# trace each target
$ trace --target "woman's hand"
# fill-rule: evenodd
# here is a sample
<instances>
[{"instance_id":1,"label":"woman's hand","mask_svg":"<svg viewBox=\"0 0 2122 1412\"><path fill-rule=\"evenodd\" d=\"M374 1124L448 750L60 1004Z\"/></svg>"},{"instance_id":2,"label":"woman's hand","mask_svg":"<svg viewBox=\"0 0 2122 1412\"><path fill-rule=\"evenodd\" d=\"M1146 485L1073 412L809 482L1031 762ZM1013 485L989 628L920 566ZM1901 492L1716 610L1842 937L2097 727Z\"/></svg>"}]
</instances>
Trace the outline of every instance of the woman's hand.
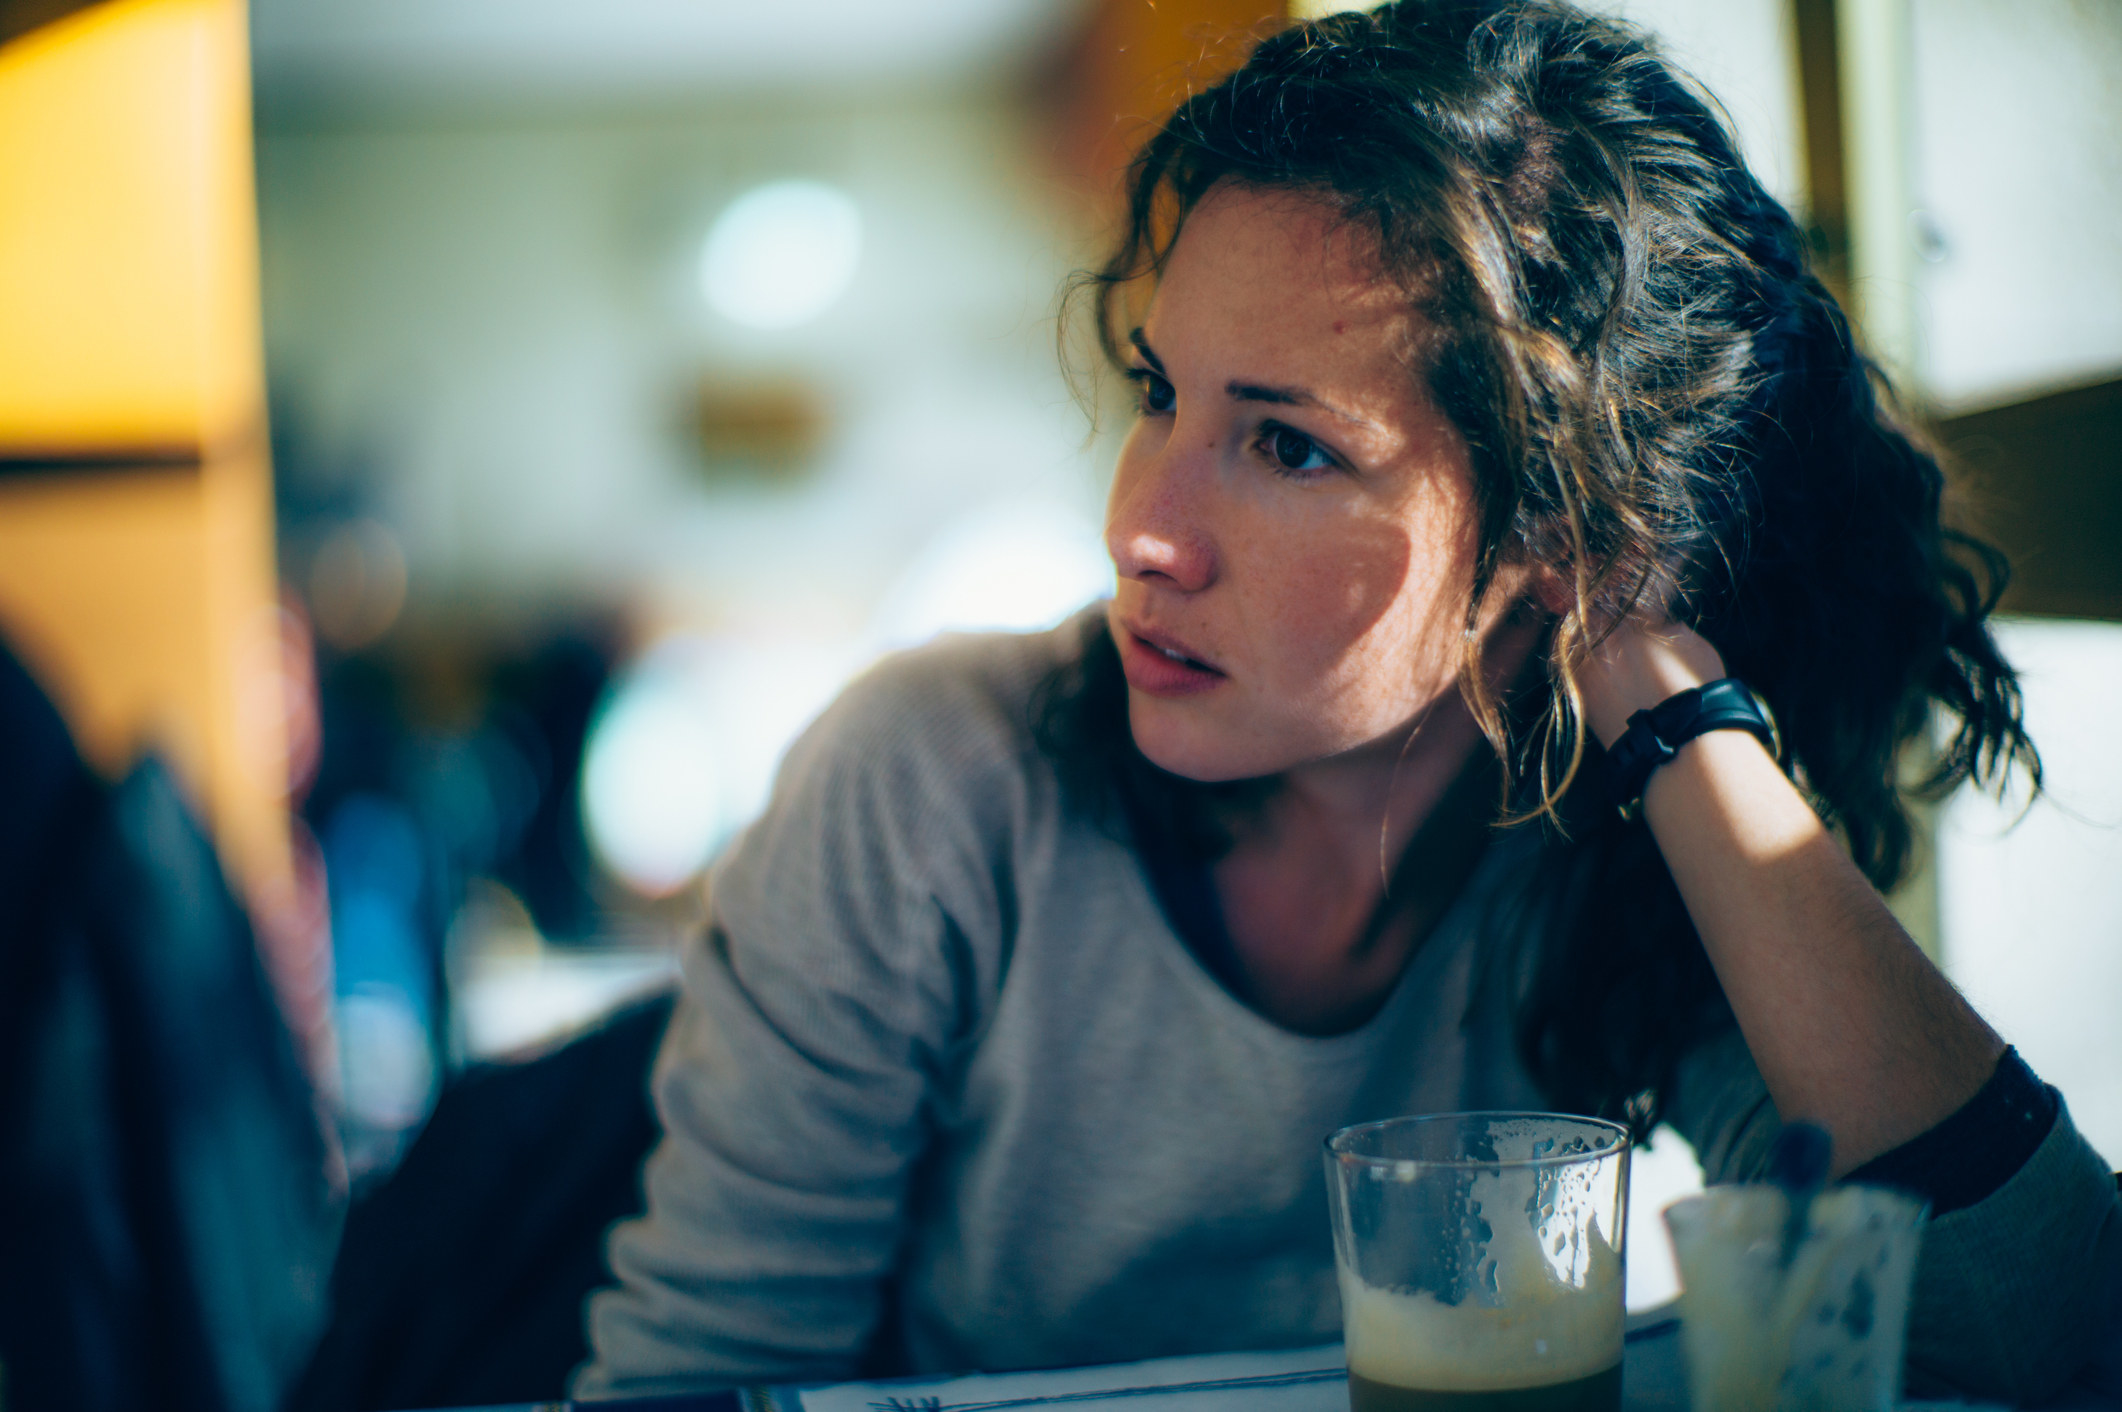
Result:
<instances>
[{"instance_id":1,"label":"woman's hand","mask_svg":"<svg viewBox=\"0 0 2122 1412\"><path fill-rule=\"evenodd\" d=\"M1661 616L1655 622L1632 618L1610 633L1576 670L1587 722L1603 746L1612 747L1635 712L1653 707L1679 692L1724 677L1723 659L1711 644L1692 629Z\"/></svg>"}]
</instances>

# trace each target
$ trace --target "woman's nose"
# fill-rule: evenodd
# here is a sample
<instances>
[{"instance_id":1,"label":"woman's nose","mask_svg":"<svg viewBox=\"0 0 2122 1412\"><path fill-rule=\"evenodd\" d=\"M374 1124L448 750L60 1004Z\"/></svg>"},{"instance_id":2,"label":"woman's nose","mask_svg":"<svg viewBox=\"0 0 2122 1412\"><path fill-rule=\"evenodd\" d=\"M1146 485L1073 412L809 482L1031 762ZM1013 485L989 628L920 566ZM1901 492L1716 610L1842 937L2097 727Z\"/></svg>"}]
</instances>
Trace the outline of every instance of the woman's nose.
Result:
<instances>
[{"instance_id":1,"label":"woman's nose","mask_svg":"<svg viewBox=\"0 0 2122 1412\"><path fill-rule=\"evenodd\" d=\"M1168 447L1143 457L1123 456L1115 476L1106 526L1107 547L1120 577L1194 593L1208 587L1217 578L1216 556L1202 501L1205 487L1190 484L1200 478L1178 463Z\"/></svg>"}]
</instances>

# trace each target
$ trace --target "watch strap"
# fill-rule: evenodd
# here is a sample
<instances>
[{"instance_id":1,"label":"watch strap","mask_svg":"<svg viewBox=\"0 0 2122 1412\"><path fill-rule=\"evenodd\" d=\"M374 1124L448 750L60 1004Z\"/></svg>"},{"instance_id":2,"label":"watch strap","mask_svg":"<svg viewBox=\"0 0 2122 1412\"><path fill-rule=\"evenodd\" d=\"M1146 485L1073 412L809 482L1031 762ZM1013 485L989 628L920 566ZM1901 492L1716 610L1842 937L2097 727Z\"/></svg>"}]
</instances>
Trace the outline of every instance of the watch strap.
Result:
<instances>
[{"instance_id":1,"label":"watch strap","mask_svg":"<svg viewBox=\"0 0 2122 1412\"><path fill-rule=\"evenodd\" d=\"M1635 713L1608 753L1608 774L1614 800L1624 817L1633 817L1652 773L1676 754L1678 749L1699 736L1716 730L1741 729L1755 735L1777 760L1781 758L1781 740L1775 721L1766 703L1741 680L1727 677L1678 693L1655 706Z\"/></svg>"}]
</instances>

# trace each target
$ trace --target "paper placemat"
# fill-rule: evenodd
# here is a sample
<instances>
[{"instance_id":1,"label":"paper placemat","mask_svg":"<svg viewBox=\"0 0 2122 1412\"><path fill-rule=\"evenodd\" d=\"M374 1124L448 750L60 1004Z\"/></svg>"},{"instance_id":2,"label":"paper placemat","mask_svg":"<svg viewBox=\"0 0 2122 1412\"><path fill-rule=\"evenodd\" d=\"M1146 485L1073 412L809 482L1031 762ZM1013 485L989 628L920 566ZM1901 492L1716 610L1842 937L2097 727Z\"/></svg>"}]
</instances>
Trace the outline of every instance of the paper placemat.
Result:
<instances>
[{"instance_id":1,"label":"paper placemat","mask_svg":"<svg viewBox=\"0 0 2122 1412\"><path fill-rule=\"evenodd\" d=\"M1347 1412L1346 1374L1340 1344L1271 1353L1238 1353L1174 1358L1102 1367L773 1390L768 1405L776 1412L1001 1412L1005 1409L1126 1407L1131 1412L1228 1412L1241 1407L1253 1412Z\"/></svg>"}]
</instances>

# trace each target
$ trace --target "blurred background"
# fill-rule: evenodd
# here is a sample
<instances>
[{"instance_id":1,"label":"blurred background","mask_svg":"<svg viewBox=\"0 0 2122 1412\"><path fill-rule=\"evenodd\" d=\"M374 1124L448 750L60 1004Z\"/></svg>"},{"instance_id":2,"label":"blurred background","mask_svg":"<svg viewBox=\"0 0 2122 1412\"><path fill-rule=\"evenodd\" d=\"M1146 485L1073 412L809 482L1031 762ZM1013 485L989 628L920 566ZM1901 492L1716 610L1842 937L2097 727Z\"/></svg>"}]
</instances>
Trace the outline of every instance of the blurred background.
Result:
<instances>
[{"instance_id":1,"label":"blurred background","mask_svg":"<svg viewBox=\"0 0 2122 1412\"><path fill-rule=\"evenodd\" d=\"M670 978L674 944L702 915L701 870L762 803L784 745L848 678L882 653L952 629L1046 626L1106 589L1099 514L1117 423L1060 359L1057 290L1110 230L1117 169L1148 122L1287 16L1277 0L816 0L798 9L695 0L235 0L0 1L0 631L58 703L92 764L113 777L154 749L195 792L331 1110L357 1191L392 1170L453 1072L535 1050ZM2122 64L2122 8L2108 0L1612 0L1721 97L1763 182L1799 212L1872 347L1957 461L1964 517L2006 545L2018 566L2003 630L2050 773L2045 799L1953 798L1936 811L1926 865L1896 907L2113 1160L2122 1151L2122 669ZM1639 1212L1698 1177L1669 1136L1645 1168ZM1644 1245L1632 1304L1672 1287Z\"/></svg>"}]
</instances>

